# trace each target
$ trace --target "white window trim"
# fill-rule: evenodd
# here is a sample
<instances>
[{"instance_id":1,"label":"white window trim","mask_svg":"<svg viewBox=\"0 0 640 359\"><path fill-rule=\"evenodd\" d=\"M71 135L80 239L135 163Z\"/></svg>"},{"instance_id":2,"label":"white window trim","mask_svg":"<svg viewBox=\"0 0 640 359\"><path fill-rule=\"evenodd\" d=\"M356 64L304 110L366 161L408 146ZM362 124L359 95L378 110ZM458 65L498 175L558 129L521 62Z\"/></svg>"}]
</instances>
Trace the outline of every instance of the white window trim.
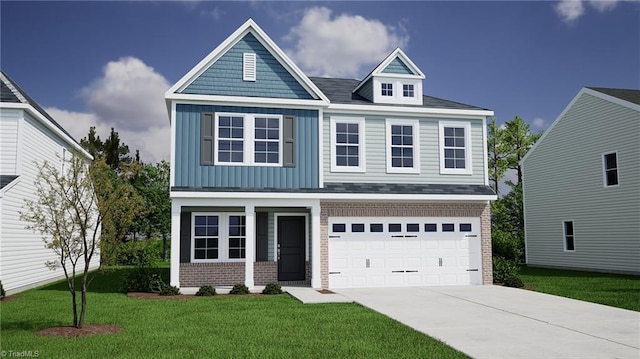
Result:
<instances>
[{"instance_id":1,"label":"white window trim","mask_svg":"<svg viewBox=\"0 0 640 359\"><path fill-rule=\"evenodd\" d=\"M413 84L407 83L403 83L401 84L402 90L401 88L402 93L400 96L403 98L411 98L411 99L415 98L416 91L415 90L415 85ZM412 86L412 87L411 91L413 92L413 96L404 96L404 87L406 86Z\"/></svg>"},{"instance_id":2,"label":"white window trim","mask_svg":"<svg viewBox=\"0 0 640 359\"><path fill-rule=\"evenodd\" d=\"M470 122L461 122L439 121L439 136L438 140L439 144L440 170L440 174L449 174L472 175L473 173L472 153L471 140L471 126ZM444 131L445 127L463 127L465 130L465 164L466 168L460 169L445 168L445 162Z\"/></svg>"},{"instance_id":3,"label":"white window trim","mask_svg":"<svg viewBox=\"0 0 640 359\"><path fill-rule=\"evenodd\" d=\"M256 57L256 53L243 53L243 81L250 81L255 82L257 76Z\"/></svg>"},{"instance_id":4,"label":"white window trim","mask_svg":"<svg viewBox=\"0 0 640 359\"><path fill-rule=\"evenodd\" d=\"M231 262L245 262L247 258L231 259L229 257L229 216L241 216L246 217L244 212L225 213L217 212L192 212L191 217L191 238L190 257L191 263L208 263ZM218 225L218 259L195 259L195 216L218 216L219 220ZM245 249L246 247L247 236L245 232Z\"/></svg>"},{"instance_id":5,"label":"white window trim","mask_svg":"<svg viewBox=\"0 0 640 359\"><path fill-rule=\"evenodd\" d=\"M266 114L224 113L215 113L214 128L214 165L235 166L255 166L278 167L282 167L283 159L283 115L271 114ZM244 162L223 162L219 161L219 157L218 144L220 139L219 132L219 116L243 117L243 129L244 133L243 144ZM255 117L278 118L279 122L279 134L278 145L279 143L278 163L256 163L254 145L256 141L255 136Z\"/></svg>"},{"instance_id":6,"label":"white window trim","mask_svg":"<svg viewBox=\"0 0 640 359\"><path fill-rule=\"evenodd\" d=\"M330 119L330 172L366 173L365 152L365 117L336 117L332 116ZM359 151L359 166L338 166L336 163L336 154L337 156L336 147L337 146L336 139L336 123L358 124L358 135L359 141L358 145Z\"/></svg>"},{"instance_id":7,"label":"white window trim","mask_svg":"<svg viewBox=\"0 0 640 359\"><path fill-rule=\"evenodd\" d=\"M420 128L418 120L400 119L386 119L386 141L385 145L386 159L386 173L395 173L418 174L420 173L420 145L419 130ZM412 126L413 128L413 142L414 166L410 168L402 168L392 167L391 158L391 149L392 145L391 138L391 125Z\"/></svg>"},{"instance_id":8,"label":"white window trim","mask_svg":"<svg viewBox=\"0 0 640 359\"><path fill-rule=\"evenodd\" d=\"M563 248L564 252L568 252L571 253L576 252L576 243L575 239L576 237L576 232L575 221L572 219L566 219L561 221L563 237L562 235L562 239L563 243ZM568 250L567 247L567 242L566 233L565 222L570 222L572 223L573 231L573 245L574 249L572 250Z\"/></svg>"},{"instance_id":9,"label":"white window trim","mask_svg":"<svg viewBox=\"0 0 640 359\"><path fill-rule=\"evenodd\" d=\"M615 151L611 151L605 152L601 154L602 164L603 186L605 188L610 188L619 187L620 185L620 168L618 152L617 150ZM614 185L608 185L607 182L606 167L606 163L605 156L611 154L615 154L616 158L616 163L617 167L616 168L618 183Z\"/></svg>"},{"instance_id":10,"label":"white window trim","mask_svg":"<svg viewBox=\"0 0 640 359\"><path fill-rule=\"evenodd\" d=\"M374 103L403 104L422 104L422 80L411 77L405 78L399 78L387 74L383 75L375 75L373 81ZM389 83L393 85L393 96L382 96L382 83ZM403 90L403 85L413 85L414 89L414 97L404 97Z\"/></svg>"}]
</instances>

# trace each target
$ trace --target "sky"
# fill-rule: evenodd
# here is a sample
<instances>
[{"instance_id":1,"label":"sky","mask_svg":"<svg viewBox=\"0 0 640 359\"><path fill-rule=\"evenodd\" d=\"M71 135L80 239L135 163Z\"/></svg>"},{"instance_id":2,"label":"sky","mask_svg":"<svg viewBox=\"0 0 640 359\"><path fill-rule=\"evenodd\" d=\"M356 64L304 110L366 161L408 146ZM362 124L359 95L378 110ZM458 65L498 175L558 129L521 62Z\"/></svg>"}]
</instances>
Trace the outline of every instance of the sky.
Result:
<instances>
[{"instance_id":1,"label":"sky","mask_svg":"<svg viewBox=\"0 0 640 359\"><path fill-rule=\"evenodd\" d=\"M0 67L79 141L93 125L104 140L113 126L132 152L139 148L143 162L150 163L170 159L169 119L164 101L164 92L189 71L249 18L253 18L271 38L307 75L362 79L396 47L401 47L426 76L423 85L425 94L493 110L500 124L518 115L530 124L533 132L545 131L583 86L626 88L640 88L640 1L516 1L310 2L214 2L210 1L80 2L14 2L2 0L0 4Z\"/></svg>"}]
</instances>

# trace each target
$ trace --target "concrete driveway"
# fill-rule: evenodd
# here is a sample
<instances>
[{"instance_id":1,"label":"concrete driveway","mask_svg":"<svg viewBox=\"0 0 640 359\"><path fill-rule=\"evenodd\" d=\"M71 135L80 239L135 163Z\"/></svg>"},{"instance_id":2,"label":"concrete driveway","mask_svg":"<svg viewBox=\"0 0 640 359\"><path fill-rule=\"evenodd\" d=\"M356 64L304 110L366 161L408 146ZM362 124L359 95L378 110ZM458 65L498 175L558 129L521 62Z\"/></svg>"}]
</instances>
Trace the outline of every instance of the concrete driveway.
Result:
<instances>
[{"instance_id":1,"label":"concrete driveway","mask_svg":"<svg viewBox=\"0 0 640 359\"><path fill-rule=\"evenodd\" d=\"M357 289L337 289L333 291L442 341L474 358L560 358L565 359L640 358L640 313L586 302L529 291L498 286L450 286L442 287L375 288Z\"/></svg>"}]
</instances>

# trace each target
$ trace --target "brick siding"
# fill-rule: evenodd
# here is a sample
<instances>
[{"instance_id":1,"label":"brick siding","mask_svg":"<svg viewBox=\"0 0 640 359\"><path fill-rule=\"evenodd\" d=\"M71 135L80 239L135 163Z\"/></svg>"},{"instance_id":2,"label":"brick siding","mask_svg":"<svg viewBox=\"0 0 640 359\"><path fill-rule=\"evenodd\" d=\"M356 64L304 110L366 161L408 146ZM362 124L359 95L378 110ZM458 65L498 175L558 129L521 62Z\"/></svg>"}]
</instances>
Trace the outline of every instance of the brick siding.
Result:
<instances>
[{"instance_id":1,"label":"brick siding","mask_svg":"<svg viewBox=\"0 0 640 359\"><path fill-rule=\"evenodd\" d=\"M230 286L239 283L244 283L245 279L245 262L222 262L218 263L181 263L180 268L180 287L199 287L204 285L223 286ZM272 261L268 262L254 262L254 285L261 286L273 282L277 282L278 270L277 262ZM305 272L306 278L304 283L310 284L311 272L311 262L306 262L305 267Z\"/></svg>"}]
</instances>

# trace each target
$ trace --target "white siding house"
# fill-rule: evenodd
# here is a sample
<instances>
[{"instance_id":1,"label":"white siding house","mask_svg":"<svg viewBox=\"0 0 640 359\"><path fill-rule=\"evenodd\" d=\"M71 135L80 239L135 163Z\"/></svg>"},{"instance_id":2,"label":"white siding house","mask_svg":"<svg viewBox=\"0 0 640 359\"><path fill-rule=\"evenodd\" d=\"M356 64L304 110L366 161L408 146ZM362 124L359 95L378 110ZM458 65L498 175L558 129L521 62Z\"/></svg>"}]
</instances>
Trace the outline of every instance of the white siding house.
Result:
<instances>
[{"instance_id":1,"label":"white siding house","mask_svg":"<svg viewBox=\"0 0 640 359\"><path fill-rule=\"evenodd\" d=\"M69 159L73 150L85 156L88 161L92 158L63 128L4 73L0 71L1 89L0 122L0 279L5 290L10 294L25 290L45 283L64 278L62 269L52 271L45 266L45 262L56 260L56 256L51 249L45 248L41 234L25 228L28 224L20 218L20 212L24 210L25 199L35 199L35 181L40 167L45 161L62 167L62 157ZM92 267L99 266L99 257L93 257Z\"/></svg>"},{"instance_id":2,"label":"white siding house","mask_svg":"<svg viewBox=\"0 0 640 359\"><path fill-rule=\"evenodd\" d=\"M610 272L640 274L640 90L630 90L599 88L583 88L566 108L522 161L524 176L523 180L527 261L528 265Z\"/></svg>"}]
</instances>

